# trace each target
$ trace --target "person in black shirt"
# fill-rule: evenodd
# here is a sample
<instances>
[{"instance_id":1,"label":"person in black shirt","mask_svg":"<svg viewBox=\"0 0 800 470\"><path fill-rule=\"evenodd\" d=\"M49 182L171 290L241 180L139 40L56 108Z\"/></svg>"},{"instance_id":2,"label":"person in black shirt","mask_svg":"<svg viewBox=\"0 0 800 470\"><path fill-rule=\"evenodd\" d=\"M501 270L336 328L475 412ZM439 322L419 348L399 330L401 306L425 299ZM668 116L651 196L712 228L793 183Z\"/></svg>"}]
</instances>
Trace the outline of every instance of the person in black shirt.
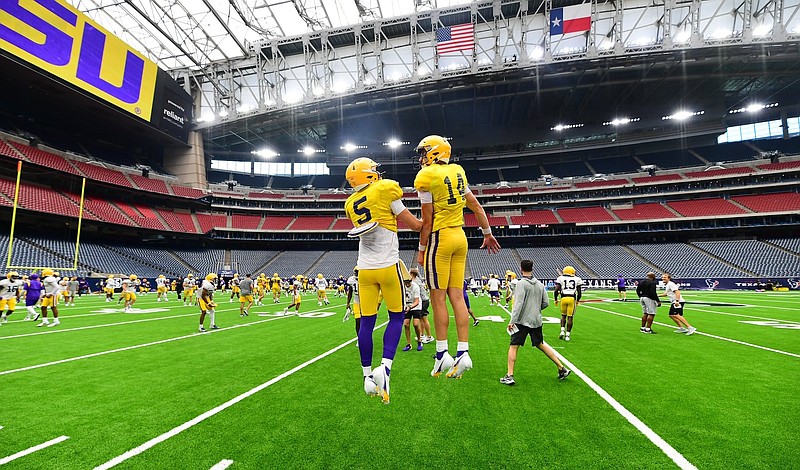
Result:
<instances>
[{"instance_id":1,"label":"person in black shirt","mask_svg":"<svg viewBox=\"0 0 800 470\"><path fill-rule=\"evenodd\" d=\"M662 306L656 290L657 284L655 280L655 273L648 272L645 279L639 282L636 290L642 306L643 315L642 316L642 325L639 331L646 334L657 334L651 328L656 312L656 308Z\"/></svg>"}]
</instances>

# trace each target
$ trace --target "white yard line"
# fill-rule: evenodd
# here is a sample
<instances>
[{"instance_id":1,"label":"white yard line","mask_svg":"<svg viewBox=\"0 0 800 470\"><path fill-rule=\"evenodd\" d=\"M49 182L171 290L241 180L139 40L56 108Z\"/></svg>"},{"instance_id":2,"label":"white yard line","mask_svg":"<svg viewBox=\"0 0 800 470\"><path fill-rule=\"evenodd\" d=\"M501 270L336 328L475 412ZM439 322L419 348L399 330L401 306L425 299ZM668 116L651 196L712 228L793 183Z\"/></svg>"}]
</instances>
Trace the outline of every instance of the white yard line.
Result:
<instances>
[{"instance_id":1,"label":"white yard line","mask_svg":"<svg viewBox=\"0 0 800 470\"><path fill-rule=\"evenodd\" d=\"M5 336L0 337L0 340L5 340L26 337L60 333L84 330L110 327L131 324L178 318L190 316L196 316L200 313L193 313L189 314L173 315L171 316L136 320L130 321L96 325L72 328L55 329L44 326L45 330L34 333L21 334L17 335Z\"/></svg>"},{"instance_id":2,"label":"white yard line","mask_svg":"<svg viewBox=\"0 0 800 470\"><path fill-rule=\"evenodd\" d=\"M192 316L199 316L199 311L194 311L196 312L169 316L165 317L149 318L113 323L71 328L61 328L55 329L44 327L40 327L47 329L44 331L40 331L33 333L5 336L0 336L0 340L4 340L25 337L66 332L109 327L130 324L162 320ZM220 309L216 313L232 311L238 311L238 308ZM67 316L66 316L61 318L72 318ZM50 320L52 317L48 317Z\"/></svg>"},{"instance_id":3,"label":"white yard line","mask_svg":"<svg viewBox=\"0 0 800 470\"><path fill-rule=\"evenodd\" d=\"M793 357L800 358L800 354L797 354L763 346L758 345L720 336L698 331L693 334L705 336L717 339L747 346L767 351L781 354ZM583 305L586 308L596 310L615 315L638 320L642 318L634 316L611 311L595 307ZM674 329L678 327L655 321L652 323L662 326Z\"/></svg>"},{"instance_id":4,"label":"white yard line","mask_svg":"<svg viewBox=\"0 0 800 470\"><path fill-rule=\"evenodd\" d=\"M614 398L560 353L554 350L555 355L574 373L580 377L586 384L610 405L649 440L654 444L677 465L683 470L696 469L696 467L691 463L680 453L637 417L622 405Z\"/></svg>"},{"instance_id":5,"label":"white yard line","mask_svg":"<svg viewBox=\"0 0 800 470\"><path fill-rule=\"evenodd\" d=\"M750 315L731 313L725 312L721 312L710 310L691 307L690 311L696 311L709 313L722 315L742 317L747 318L751 318L763 320L789 323L795 324L799 322L789 320L783 320L771 318Z\"/></svg>"},{"instance_id":6,"label":"white yard line","mask_svg":"<svg viewBox=\"0 0 800 470\"><path fill-rule=\"evenodd\" d=\"M38 445L16 453L7 457L0 459L0 465L3 465L30 454L59 443L70 438L67 436L61 436L51 440Z\"/></svg>"},{"instance_id":7,"label":"white yard line","mask_svg":"<svg viewBox=\"0 0 800 470\"><path fill-rule=\"evenodd\" d=\"M357 339L355 337L299 365L248 391L243 393L208 411L126 452L114 458L95 468L95 470L104 470L109 469L127 460L140 454L162 442L183 432L249 397L290 376L308 366L338 351L355 342ZM385 322L373 328L376 330L389 323Z\"/></svg>"},{"instance_id":8,"label":"white yard line","mask_svg":"<svg viewBox=\"0 0 800 470\"><path fill-rule=\"evenodd\" d=\"M247 323L234 325L216 330L209 330L205 333L198 332L173 338L151 342L120 348L64 359L6 371L0 371L0 376L36 369L69 362L121 352L131 350L162 344L205 335L227 331L239 328L247 327L284 318L291 318L291 316L283 316ZM312 313L323 309L310 311L304 313Z\"/></svg>"},{"instance_id":9,"label":"white yard line","mask_svg":"<svg viewBox=\"0 0 800 470\"><path fill-rule=\"evenodd\" d=\"M211 468L210 470L224 470L228 468L232 463L233 465L233 460L225 459L223 459L212 467Z\"/></svg>"}]
</instances>

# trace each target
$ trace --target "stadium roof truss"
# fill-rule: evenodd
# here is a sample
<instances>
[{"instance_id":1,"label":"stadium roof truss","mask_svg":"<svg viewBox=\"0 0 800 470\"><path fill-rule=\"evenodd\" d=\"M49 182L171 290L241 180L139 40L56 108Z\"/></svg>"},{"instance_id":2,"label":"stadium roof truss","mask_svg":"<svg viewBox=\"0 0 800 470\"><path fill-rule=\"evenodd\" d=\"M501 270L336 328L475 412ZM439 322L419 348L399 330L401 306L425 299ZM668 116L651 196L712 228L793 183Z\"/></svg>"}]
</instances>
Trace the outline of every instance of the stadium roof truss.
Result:
<instances>
[{"instance_id":1,"label":"stadium roof truss","mask_svg":"<svg viewBox=\"0 0 800 470\"><path fill-rule=\"evenodd\" d=\"M133 46L139 48L171 73L187 89L200 95L196 112L200 128L254 115L376 90L395 88L462 76L529 68L544 64L610 57L636 56L642 53L761 43L774 43L800 39L800 0L591 0L591 31L555 36L549 34L550 10L582 2L574 0L491 0L468 3L452 0L74 0L76 6ZM436 29L464 23L474 24L474 50L440 55L436 49Z\"/></svg>"}]
</instances>

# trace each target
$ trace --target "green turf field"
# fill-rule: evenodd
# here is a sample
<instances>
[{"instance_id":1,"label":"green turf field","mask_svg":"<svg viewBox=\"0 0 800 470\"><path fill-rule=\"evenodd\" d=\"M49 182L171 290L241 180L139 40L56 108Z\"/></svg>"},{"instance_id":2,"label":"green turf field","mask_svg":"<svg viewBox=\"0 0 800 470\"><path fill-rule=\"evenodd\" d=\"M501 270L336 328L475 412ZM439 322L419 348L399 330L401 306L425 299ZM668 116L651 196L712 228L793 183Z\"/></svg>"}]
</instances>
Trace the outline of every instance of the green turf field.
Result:
<instances>
[{"instance_id":1,"label":"green turf field","mask_svg":"<svg viewBox=\"0 0 800 470\"><path fill-rule=\"evenodd\" d=\"M475 368L459 380L431 377L433 342L422 351L398 352L392 372L391 405L364 395L353 320L343 324L343 299L331 297L332 305L319 309L312 293L303 300L303 317L256 316L277 311L272 305L256 307L246 320L238 317L238 306L218 295L218 332L197 334L197 310L174 301L158 304L154 294L141 297L130 315L96 296L79 298L76 307L61 307L61 326L37 329L20 308L0 330L0 460L65 435L64 440L12 460L7 468L86 469L98 467L120 456L118 468L209 469L225 459L233 461L231 468L664 468L800 468L800 295L793 293L687 292L686 317L699 331L691 337L674 333L664 306L656 317L656 336L639 333L639 303L602 301L617 293L589 292L577 313L571 343L558 340L558 323L545 323L545 340L567 359L574 373L564 381L556 380L556 367L529 345L519 352L514 388L498 383L506 368L508 314L482 297L472 299L474 311L485 320L470 330L470 351ZM375 332L377 366L383 328ZM451 325L451 351L455 349L454 329ZM556 318L553 305L544 314ZM132 448L142 451L125 458Z\"/></svg>"}]
</instances>

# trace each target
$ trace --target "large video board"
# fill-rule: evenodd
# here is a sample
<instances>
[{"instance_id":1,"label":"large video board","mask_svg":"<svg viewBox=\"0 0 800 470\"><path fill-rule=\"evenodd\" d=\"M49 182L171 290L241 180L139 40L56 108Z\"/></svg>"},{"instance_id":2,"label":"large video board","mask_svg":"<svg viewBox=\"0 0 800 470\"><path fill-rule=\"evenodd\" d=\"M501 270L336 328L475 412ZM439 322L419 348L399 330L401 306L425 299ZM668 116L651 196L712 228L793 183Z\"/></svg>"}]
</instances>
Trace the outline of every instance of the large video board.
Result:
<instances>
[{"instance_id":1,"label":"large video board","mask_svg":"<svg viewBox=\"0 0 800 470\"><path fill-rule=\"evenodd\" d=\"M0 49L136 117L185 142L191 121L191 99L167 73L159 70L156 64L142 55L63 0L1 0L0 5Z\"/></svg>"}]
</instances>

